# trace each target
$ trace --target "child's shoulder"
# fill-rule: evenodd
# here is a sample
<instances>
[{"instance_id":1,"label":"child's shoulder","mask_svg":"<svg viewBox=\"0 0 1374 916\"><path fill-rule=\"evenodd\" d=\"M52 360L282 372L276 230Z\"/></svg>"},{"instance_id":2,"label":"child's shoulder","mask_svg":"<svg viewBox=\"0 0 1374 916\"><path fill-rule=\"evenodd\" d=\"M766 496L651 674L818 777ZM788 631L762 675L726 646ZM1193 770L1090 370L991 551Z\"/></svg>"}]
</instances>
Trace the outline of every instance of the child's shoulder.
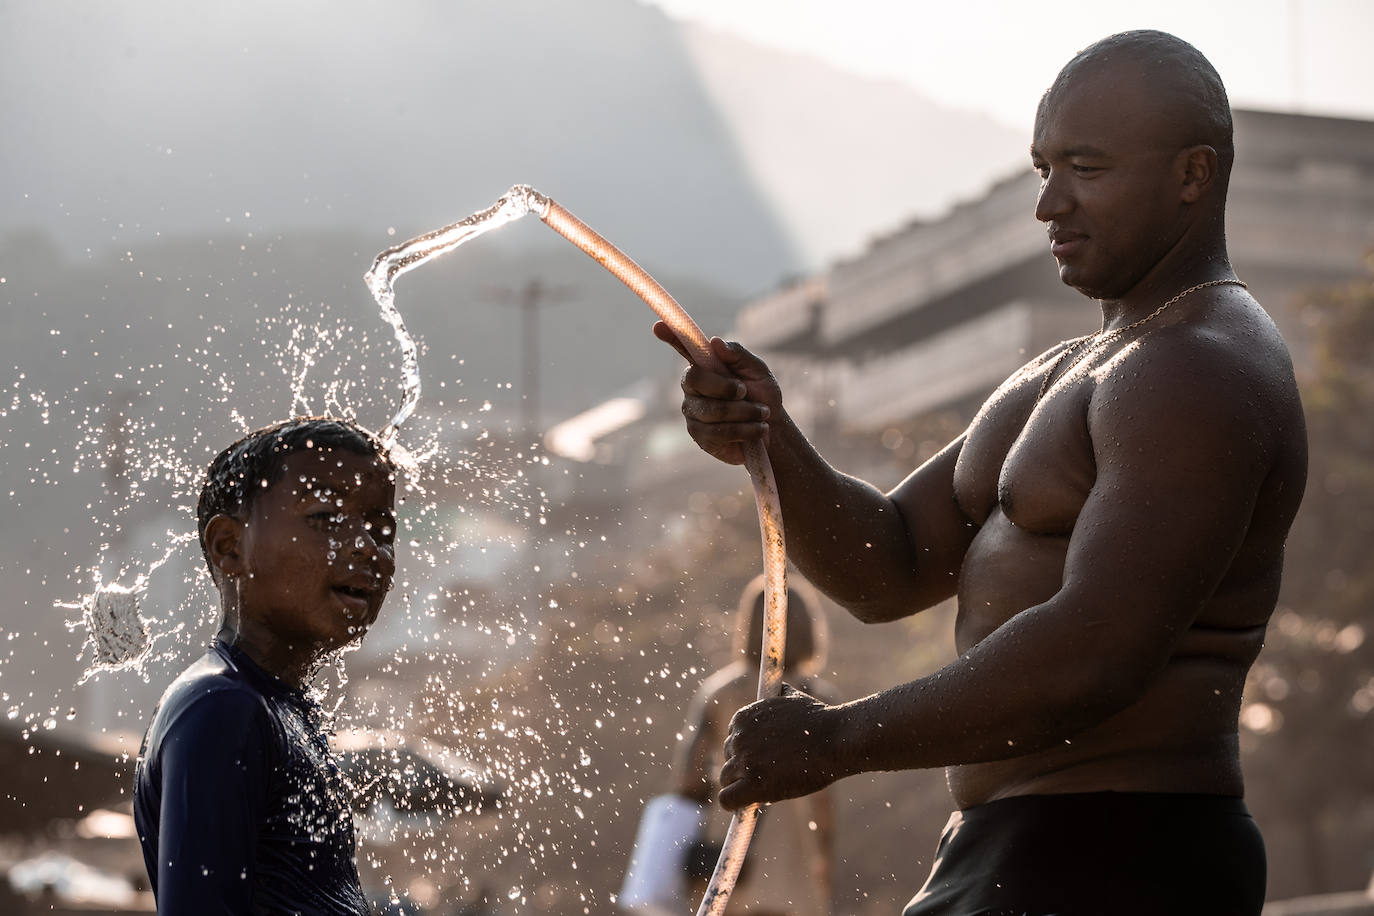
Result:
<instances>
[{"instance_id":1,"label":"child's shoulder","mask_svg":"<svg viewBox=\"0 0 1374 916\"><path fill-rule=\"evenodd\" d=\"M735 661L716 671L704 679L697 692L694 702L698 715L707 719L716 719L723 728L735 710L753 701L757 690L757 674L744 661Z\"/></svg>"},{"instance_id":2,"label":"child's shoulder","mask_svg":"<svg viewBox=\"0 0 1374 916\"><path fill-rule=\"evenodd\" d=\"M189 720L203 720L209 725L226 728L241 728L255 719L266 718L270 715L264 697L258 685L218 646L213 646L205 655L190 666L169 685L158 704L151 728L156 731L164 731L179 723L184 725Z\"/></svg>"},{"instance_id":3,"label":"child's shoulder","mask_svg":"<svg viewBox=\"0 0 1374 916\"><path fill-rule=\"evenodd\" d=\"M148 726L139 760L137 791L149 792L148 786L159 785L170 771L179 779L193 778L201 783L249 772L259 773L269 770L279 758L284 741L284 730L259 687L233 664L232 658L216 646L185 670L165 691Z\"/></svg>"},{"instance_id":4,"label":"child's shoulder","mask_svg":"<svg viewBox=\"0 0 1374 916\"><path fill-rule=\"evenodd\" d=\"M699 689L699 694L708 701L718 700L723 695L736 693L742 689L747 690L757 683L757 675L744 661L736 660L717 670L704 679Z\"/></svg>"}]
</instances>

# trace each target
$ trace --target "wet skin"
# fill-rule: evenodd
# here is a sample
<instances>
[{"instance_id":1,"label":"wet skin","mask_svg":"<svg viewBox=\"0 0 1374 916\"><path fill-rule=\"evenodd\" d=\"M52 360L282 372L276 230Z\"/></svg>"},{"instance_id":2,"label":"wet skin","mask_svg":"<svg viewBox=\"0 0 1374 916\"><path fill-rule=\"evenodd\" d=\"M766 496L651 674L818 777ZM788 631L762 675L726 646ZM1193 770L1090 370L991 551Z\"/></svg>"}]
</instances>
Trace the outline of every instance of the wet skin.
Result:
<instances>
[{"instance_id":1,"label":"wet skin","mask_svg":"<svg viewBox=\"0 0 1374 916\"><path fill-rule=\"evenodd\" d=\"M388 468L374 457L337 449L307 449L286 455L279 479L255 498L244 519L218 515L206 526L206 550L218 571L226 626L220 635L247 653L261 668L299 687L323 655L360 638L376 619L395 573L395 485Z\"/></svg>"},{"instance_id":2,"label":"wet skin","mask_svg":"<svg viewBox=\"0 0 1374 916\"><path fill-rule=\"evenodd\" d=\"M838 707L797 696L759 701L736 714L726 743L720 800L727 808L805 794L846 775L875 770L946 766L955 800L961 808L1013 795L1113 790L1242 794L1236 721L1245 675L1258 652L1278 592L1284 540L1305 486L1307 440L1287 349L1265 311L1239 286L1218 286L1195 292L1149 321L1054 369L1058 346L1004 381L961 436L887 494L829 467L793 425L766 365L737 344L711 343L735 379L689 368L682 381L688 430L705 450L732 464L742 461L741 442L764 438L778 480L791 558L809 579L862 621L889 622L956 596L958 659L935 674ZM1167 108L1129 68L1072 85L1038 116L1032 160L1044 179L1037 207L1065 283L1101 300L1104 329L1126 328L1182 289L1228 276L1215 150L1181 144ZM1057 375L1042 399L1040 386L1051 371Z\"/></svg>"},{"instance_id":3,"label":"wet skin","mask_svg":"<svg viewBox=\"0 0 1374 916\"><path fill-rule=\"evenodd\" d=\"M956 648L965 659L981 645L1025 639L1031 648L1006 652L1009 678L1024 678L1025 708L1058 699L1058 725L1025 741L1031 754L950 767L949 784L961 807L1016 794L1113 790L1243 794L1235 730L1245 675L1260 649L1279 588L1284 539L1302 492L1306 466L1302 417L1281 339L1264 313L1244 293L1230 290L1195 300L1176 322L1085 363L1036 402L1049 358L1003 385L970 425L953 464L952 485L959 510L977 526L959 573ZM1017 671L1015 661L1059 669Z\"/></svg>"}]
</instances>

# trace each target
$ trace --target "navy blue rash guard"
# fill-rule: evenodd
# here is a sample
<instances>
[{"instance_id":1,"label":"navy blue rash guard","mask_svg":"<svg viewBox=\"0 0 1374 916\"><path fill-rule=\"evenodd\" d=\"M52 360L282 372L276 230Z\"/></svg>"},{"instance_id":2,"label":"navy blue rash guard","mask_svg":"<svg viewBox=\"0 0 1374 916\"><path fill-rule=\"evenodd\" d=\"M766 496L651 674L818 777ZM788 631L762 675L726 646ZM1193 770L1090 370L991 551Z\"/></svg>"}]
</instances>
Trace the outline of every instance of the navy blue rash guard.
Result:
<instances>
[{"instance_id":1,"label":"navy blue rash guard","mask_svg":"<svg viewBox=\"0 0 1374 916\"><path fill-rule=\"evenodd\" d=\"M146 735L135 774L134 813L145 862L161 916L248 916L290 914L301 916L366 916L371 912L360 888L353 823L339 770L329 751L319 707L301 691L267 674L239 650L216 639L205 655L180 675L164 693Z\"/></svg>"}]
</instances>

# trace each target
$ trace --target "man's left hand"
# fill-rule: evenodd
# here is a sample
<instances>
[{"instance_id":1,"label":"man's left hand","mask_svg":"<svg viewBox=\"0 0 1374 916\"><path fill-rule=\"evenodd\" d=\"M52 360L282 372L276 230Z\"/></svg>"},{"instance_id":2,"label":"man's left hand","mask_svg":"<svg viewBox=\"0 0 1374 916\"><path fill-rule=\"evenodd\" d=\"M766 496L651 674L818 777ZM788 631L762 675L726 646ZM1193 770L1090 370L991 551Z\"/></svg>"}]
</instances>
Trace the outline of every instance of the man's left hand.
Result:
<instances>
[{"instance_id":1,"label":"man's left hand","mask_svg":"<svg viewBox=\"0 0 1374 916\"><path fill-rule=\"evenodd\" d=\"M719 801L727 810L739 810L752 803L765 803L807 795L823 788L842 776L837 767L834 740L841 711L836 707L830 706L785 684L781 696L760 700L741 709L733 716L724 748L726 759L721 771Z\"/></svg>"}]
</instances>

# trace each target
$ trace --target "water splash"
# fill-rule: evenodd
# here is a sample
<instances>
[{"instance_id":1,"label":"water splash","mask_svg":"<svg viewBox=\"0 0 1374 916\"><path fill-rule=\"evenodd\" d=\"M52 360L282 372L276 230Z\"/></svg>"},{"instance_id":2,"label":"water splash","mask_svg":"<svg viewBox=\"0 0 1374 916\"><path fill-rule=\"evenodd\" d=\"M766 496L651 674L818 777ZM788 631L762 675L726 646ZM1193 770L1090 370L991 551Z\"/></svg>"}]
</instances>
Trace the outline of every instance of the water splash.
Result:
<instances>
[{"instance_id":1,"label":"water splash","mask_svg":"<svg viewBox=\"0 0 1374 916\"><path fill-rule=\"evenodd\" d=\"M146 576L140 575L131 588L115 583L98 583L93 592L77 604L59 602L54 606L81 610L81 620L67 623L69 630L83 625L87 631L84 647L91 650L93 661L77 682L84 683L98 670L117 670L124 667L137 667L147 655L150 645L148 624L140 614L138 595L146 589Z\"/></svg>"},{"instance_id":2,"label":"water splash","mask_svg":"<svg viewBox=\"0 0 1374 916\"><path fill-rule=\"evenodd\" d=\"M382 441L390 445L396 440L400 427L413 413L418 403L421 387L416 344L406 328L403 318L395 305L393 285L396 278L480 235L506 225L532 212L542 216L548 211L549 199L527 185L515 185L490 208L381 252L363 278L387 321L391 325L402 352L402 376L403 398L401 406L381 434Z\"/></svg>"},{"instance_id":3,"label":"water splash","mask_svg":"<svg viewBox=\"0 0 1374 916\"><path fill-rule=\"evenodd\" d=\"M82 685L98 672L132 669L146 678L145 666L154 651L154 622L141 614L140 599L147 590L151 575L170 560L180 547L196 539L196 535L168 531L169 544L160 558L152 562L146 570L137 574L132 585L101 581L98 570L94 573L95 588L78 602L55 602L54 607L81 611L80 618L65 622L69 632L84 628L83 654L89 653L91 661L76 683Z\"/></svg>"},{"instance_id":4,"label":"water splash","mask_svg":"<svg viewBox=\"0 0 1374 916\"><path fill-rule=\"evenodd\" d=\"M405 901L490 899L501 911L606 913L620 864L615 830L636 812L643 786L656 776L683 694L695 686L702 657L728 652L730 634L695 613L715 600L709 583L690 580L697 540L669 549L677 524L622 513L620 507L569 509L550 495L574 488L582 469L549 462L471 388L470 367L445 375L426 365L426 401L392 436L394 448L411 454L421 476L398 491L404 523L397 586L363 649L321 672L322 703L339 728L392 729L432 742L426 754L483 762L507 793L480 811L397 809L360 847L360 862ZM65 728L129 733L123 746L132 754L160 689L201 651L219 607L194 541L193 509L206 463L228 440L291 413L328 413L378 425L396 413L395 389L377 383L376 367L395 361L396 343L371 309L340 309L276 284L300 271L282 270L262 252L292 241L279 238L231 260L225 274L200 274L182 247L127 265L86 265L108 310L57 332L55 316L20 340L0 401L0 420L9 446L0 465L0 500L29 527L13 526L0 562L15 589L14 614L0 640L0 711L26 738ZM543 207L543 198L530 194L476 230L454 233L466 239ZM103 643L89 641L86 608L110 630ZM170 543L178 548L160 569L152 567ZM16 320L40 320L40 313L17 307ZM472 568L498 557L484 580ZM62 615L49 612L54 595L64 599ZM12 276L6 292L31 291ZM346 253L329 276L348 273ZM646 521L663 536L641 537ZM735 552L714 557L729 567Z\"/></svg>"},{"instance_id":5,"label":"water splash","mask_svg":"<svg viewBox=\"0 0 1374 916\"><path fill-rule=\"evenodd\" d=\"M382 439L393 438L418 401L420 384L414 346L395 307L392 282L396 276L446 252L483 233L506 224L530 212L537 212L544 223L594 260L633 291L672 331L692 363L729 375L697 323L665 289L627 255L563 207L526 185L515 185L492 207L441 229L396 246L380 254L365 279L401 343L404 355L405 399ZM786 552L780 502L769 458L762 442L745 445L744 463L753 485L763 549L765 617L757 695L761 700L781 692L786 628ZM698 916L721 916L725 910L763 807L754 803L736 814L731 822L720 856L698 911Z\"/></svg>"}]
</instances>

